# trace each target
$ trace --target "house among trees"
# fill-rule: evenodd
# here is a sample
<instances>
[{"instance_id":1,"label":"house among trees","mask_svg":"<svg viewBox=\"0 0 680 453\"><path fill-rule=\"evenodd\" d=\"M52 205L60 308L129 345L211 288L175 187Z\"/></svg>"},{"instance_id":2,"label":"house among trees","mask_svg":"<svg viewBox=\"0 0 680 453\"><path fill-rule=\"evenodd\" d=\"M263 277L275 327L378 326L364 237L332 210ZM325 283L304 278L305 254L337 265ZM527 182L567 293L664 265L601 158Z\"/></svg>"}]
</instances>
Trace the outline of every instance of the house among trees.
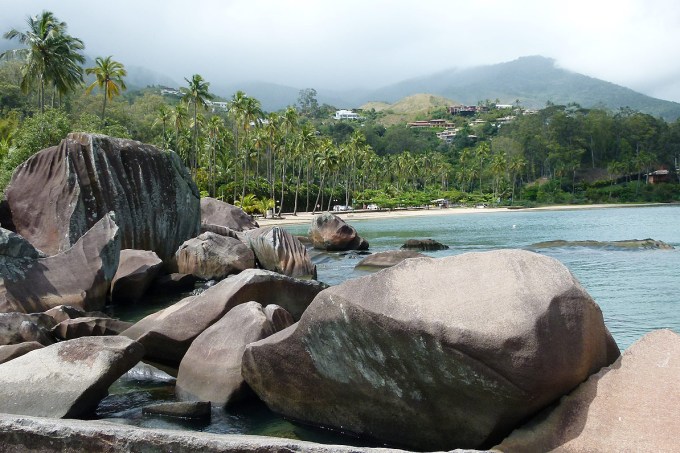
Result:
<instances>
[{"instance_id":1,"label":"house among trees","mask_svg":"<svg viewBox=\"0 0 680 453\"><path fill-rule=\"evenodd\" d=\"M647 183L650 184L667 183L671 182L671 178L670 171L666 169L660 169L647 174Z\"/></svg>"},{"instance_id":2,"label":"house among trees","mask_svg":"<svg viewBox=\"0 0 680 453\"><path fill-rule=\"evenodd\" d=\"M413 127L420 128L418 127L435 128L452 128L456 125L444 119L434 119L432 120L421 120L407 123L407 127Z\"/></svg>"},{"instance_id":3,"label":"house among trees","mask_svg":"<svg viewBox=\"0 0 680 453\"><path fill-rule=\"evenodd\" d=\"M334 117L334 119L339 120L348 119L352 120L356 120L360 119L360 116L356 113L350 110L341 109L336 111Z\"/></svg>"}]
</instances>

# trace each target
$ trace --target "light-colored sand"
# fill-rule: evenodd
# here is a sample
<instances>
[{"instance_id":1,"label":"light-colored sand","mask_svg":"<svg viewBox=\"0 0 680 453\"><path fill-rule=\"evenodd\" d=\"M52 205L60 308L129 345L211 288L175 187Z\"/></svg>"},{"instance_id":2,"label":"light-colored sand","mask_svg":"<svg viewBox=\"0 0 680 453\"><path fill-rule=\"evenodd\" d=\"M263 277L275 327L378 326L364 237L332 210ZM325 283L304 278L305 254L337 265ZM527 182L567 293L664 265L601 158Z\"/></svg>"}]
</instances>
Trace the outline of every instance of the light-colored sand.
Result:
<instances>
[{"instance_id":1,"label":"light-colored sand","mask_svg":"<svg viewBox=\"0 0 680 453\"><path fill-rule=\"evenodd\" d=\"M521 212L543 210L568 210L609 208L632 207L649 206L652 204L596 204L592 205L564 205L533 208L512 209L504 208L474 208L458 207L448 208L412 209L372 211L367 210L348 212L332 212L350 223L354 220L385 219L426 216L432 216L500 212ZM302 212L295 215L283 213L282 218L266 219L260 217L256 218L260 226L302 224L310 224L315 214L306 212Z\"/></svg>"}]
</instances>

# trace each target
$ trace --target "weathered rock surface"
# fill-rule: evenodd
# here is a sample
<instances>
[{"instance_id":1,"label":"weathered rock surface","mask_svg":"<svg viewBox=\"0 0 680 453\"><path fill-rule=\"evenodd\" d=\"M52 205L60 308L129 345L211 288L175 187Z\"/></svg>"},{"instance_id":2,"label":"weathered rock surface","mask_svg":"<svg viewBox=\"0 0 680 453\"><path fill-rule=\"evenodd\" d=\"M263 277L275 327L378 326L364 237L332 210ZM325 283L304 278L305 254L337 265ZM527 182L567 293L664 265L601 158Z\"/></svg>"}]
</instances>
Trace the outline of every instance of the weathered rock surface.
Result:
<instances>
[{"instance_id":1,"label":"weathered rock surface","mask_svg":"<svg viewBox=\"0 0 680 453\"><path fill-rule=\"evenodd\" d=\"M86 312L79 308L67 305L59 305L48 310L44 312L44 314L51 317L54 321L54 325L55 325L65 320L71 319L75 319L81 317L87 316Z\"/></svg>"},{"instance_id":2,"label":"weathered rock surface","mask_svg":"<svg viewBox=\"0 0 680 453\"><path fill-rule=\"evenodd\" d=\"M316 279L317 275L316 267L312 262L305 246L291 234L278 226L260 228L251 230L246 233L246 241L254 253L260 268L280 273L292 277Z\"/></svg>"},{"instance_id":3,"label":"weathered rock surface","mask_svg":"<svg viewBox=\"0 0 680 453\"><path fill-rule=\"evenodd\" d=\"M238 273L246 269L255 268L255 257L253 251L245 244L239 240L210 232L206 232L183 243L176 252L177 265L179 273L191 274L199 278L207 280L216 279L222 279L232 274Z\"/></svg>"},{"instance_id":4,"label":"weathered rock surface","mask_svg":"<svg viewBox=\"0 0 680 453\"><path fill-rule=\"evenodd\" d=\"M449 246L446 245L432 239L409 239L402 245L401 249L405 249L427 251L435 251L449 249Z\"/></svg>"},{"instance_id":5,"label":"weathered rock surface","mask_svg":"<svg viewBox=\"0 0 680 453\"><path fill-rule=\"evenodd\" d=\"M211 416L211 406L210 402L193 401L195 402L175 402L154 404L146 406L142 408L142 413L148 415L159 415L171 417L210 420Z\"/></svg>"},{"instance_id":6,"label":"weathered rock surface","mask_svg":"<svg viewBox=\"0 0 680 453\"><path fill-rule=\"evenodd\" d=\"M111 281L117 269L120 251L120 242L119 231L111 213L105 215L68 250L53 256L38 259L31 265L23 269L22 273L4 277L0 284L0 312L41 312L60 305L72 305L89 310L101 309L105 304Z\"/></svg>"},{"instance_id":7,"label":"weathered rock surface","mask_svg":"<svg viewBox=\"0 0 680 453\"><path fill-rule=\"evenodd\" d=\"M477 448L497 443L519 423L557 399L618 356L618 349L604 324L600 309L567 269L557 260L526 251L505 250L434 259L411 259L389 269L328 288L318 295L297 324L245 348L242 371L247 383L271 409L293 419L367 435L389 443L420 449Z\"/></svg>"},{"instance_id":8,"label":"weathered rock surface","mask_svg":"<svg viewBox=\"0 0 680 453\"><path fill-rule=\"evenodd\" d=\"M678 434L680 430L680 394L678 387L680 380L680 335L669 330L660 330L649 333L626 350L614 364L601 370L560 401L554 409L543 413L523 427L515 431L496 448L505 452L542 451L583 452L608 451L623 449L627 451L648 452L677 451L678 447Z\"/></svg>"},{"instance_id":9,"label":"weathered rock surface","mask_svg":"<svg viewBox=\"0 0 680 453\"><path fill-rule=\"evenodd\" d=\"M369 244L364 238L360 237L354 227L346 223L339 216L327 212L314 216L308 234L314 248L331 251L358 250L364 250L369 248Z\"/></svg>"},{"instance_id":10,"label":"weathered rock surface","mask_svg":"<svg viewBox=\"0 0 680 453\"><path fill-rule=\"evenodd\" d=\"M149 288L162 269L163 263L161 259L152 251L125 249L120 252L119 266L111 282L111 300L115 303L134 303L139 301Z\"/></svg>"},{"instance_id":11,"label":"weathered rock surface","mask_svg":"<svg viewBox=\"0 0 680 453\"><path fill-rule=\"evenodd\" d=\"M107 395L108 388L114 381L139 361L144 354L141 345L125 337L112 336L83 338L63 342L30 352L0 366L0 412L5 413L60 418L71 418L88 415L95 409L102 398Z\"/></svg>"},{"instance_id":12,"label":"weathered rock surface","mask_svg":"<svg viewBox=\"0 0 680 453\"><path fill-rule=\"evenodd\" d=\"M662 241L647 238L642 240L635 239L616 241L597 241L593 240L575 241L557 240L535 243L528 247L530 249L538 249L564 247L579 247L600 248L616 250L618 249L627 250L633 250L637 249L642 250L656 249L665 250L672 250L674 247Z\"/></svg>"},{"instance_id":13,"label":"weathered rock surface","mask_svg":"<svg viewBox=\"0 0 680 453\"><path fill-rule=\"evenodd\" d=\"M267 317L262 306L256 302L246 302L233 308L218 321L198 336L193 342L181 362L177 377L176 392L179 399L185 401L206 401L216 405L228 405L243 399L248 395L249 389L242 376L241 371L242 356L246 345L267 337L276 332L274 324Z\"/></svg>"},{"instance_id":14,"label":"weathered rock surface","mask_svg":"<svg viewBox=\"0 0 680 453\"><path fill-rule=\"evenodd\" d=\"M20 235L0 227L0 278L18 279L22 277L26 268L32 266L37 259L46 257L46 255L33 247L27 240Z\"/></svg>"},{"instance_id":15,"label":"weathered rock surface","mask_svg":"<svg viewBox=\"0 0 680 453\"><path fill-rule=\"evenodd\" d=\"M272 323L275 333L286 328L295 323L295 321L290 313L282 307L275 304L270 304L265 306L263 310L267 319Z\"/></svg>"},{"instance_id":16,"label":"weathered rock surface","mask_svg":"<svg viewBox=\"0 0 680 453\"><path fill-rule=\"evenodd\" d=\"M45 453L80 452L96 452L119 453L135 452L218 453L234 452L245 453L283 453L294 452L317 453L403 453L404 451L384 448L366 448L338 445L327 445L297 440L272 437L245 435L230 435L162 429L148 429L102 421L64 420L0 414L0 443L5 453L25 453L30 445L30 451Z\"/></svg>"},{"instance_id":17,"label":"weathered rock surface","mask_svg":"<svg viewBox=\"0 0 680 453\"><path fill-rule=\"evenodd\" d=\"M263 305L277 304L289 311L294 319L298 319L315 296L328 285L316 281L296 279L269 271L254 269L249 269L228 278L209 288L199 295L186 298L171 306L142 319L121 334L140 342L145 346L148 358L164 363L178 365L192 342L202 332L220 319L230 310L237 305L249 301L256 301Z\"/></svg>"},{"instance_id":18,"label":"weathered rock surface","mask_svg":"<svg viewBox=\"0 0 680 453\"><path fill-rule=\"evenodd\" d=\"M87 336L94 336L117 335L131 327L133 323L118 320L113 318L105 317L78 317L80 318L64 320L53 328L52 333L60 339L67 340Z\"/></svg>"},{"instance_id":19,"label":"weathered rock surface","mask_svg":"<svg viewBox=\"0 0 680 453\"><path fill-rule=\"evenodd\" d=\"M11 345L26 342L37 342L43 345L49 345L54 343L54 339L50 332L51 325L46 325L37 318L41 315L35 314L35 315L13 312L11 313L0 313L0 345Z\"/></svg>"},{"instance_id":20,"label":"weathered rock surface","mask_svg":"<svg viewBox=\"0 0 680 453\"><path fill-rule=\"evenodd\" d=\"M427 258L427 256L418 252L410 250L389 250L391 251L380 252L372 254L361 260L355 267L382 268L391 267L409 258Z\"/></svg>"},{"instance_id":21,"label":"weathered rock surface","mask_svg":"<svg viewBox=\"0 0 680 453\"><path fill-rule=\"evenodd\" d=\"M238 232L260 227L258 223L249 215L239 207L230 204L210 197L204 197L200 199L201 217L201 224L211 224L225 227Z\"/></svg>"},{"instance_id":22,"label":"weathered rock surface","mask_svg":"<svg viewBox=\"0 0 680 453\"><path fill-rule=\"evenodd\" d=\"M23 343L7 345L0 345L0 364L1 364L21 356L31 351L45 347L44 345L36 341L23 342Z\"/></svg>"},{"instance_id":23,"label":"weathered rock surface","mask_svg":"<svg viewBox=\"0 0 680 453\"><path fill-rule=\"evenodd\" d=\"M114 211L121 231L121 248L153 251L164 261L173 260L175 252L181 243L198 234L200 219L199 193L177 154L135 141L82 133L71 133L57 146L39 152L16 170L5 192L16 230L39 249L51 255L67 250L90 228L108 212Z\"/></svg>"}]
</instances>

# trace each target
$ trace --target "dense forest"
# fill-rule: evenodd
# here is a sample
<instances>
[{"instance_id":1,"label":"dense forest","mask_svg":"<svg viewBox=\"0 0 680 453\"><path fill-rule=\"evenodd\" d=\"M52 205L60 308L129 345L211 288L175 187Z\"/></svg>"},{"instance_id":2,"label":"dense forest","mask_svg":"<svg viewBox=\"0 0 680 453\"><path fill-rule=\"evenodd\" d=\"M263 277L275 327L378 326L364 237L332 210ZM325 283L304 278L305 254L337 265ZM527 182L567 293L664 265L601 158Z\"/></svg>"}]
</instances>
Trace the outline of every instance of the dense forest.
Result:
<instances>
[{"instance_id":1,"label":"dense forest","mask_svg":"<svg viewBox=\"0 0 680 453\"><path fill-rule=\"evenodd\" d=\"M680 156L680 120L673 123L625 108L614 112L597 108L585 109L576 104L548 106L532 112L518 104L498 108L489 99L481 102L474 116L453 116L443 109L431 111L419 119L443 118L455 124L448 142L436 137L441 128L414 128L404 124L382 125L383 112L362 111L358 120L333 120L334 106L318 105L315 89L301 90L297 104L276 112L263 112L258 100L240 91L223 100L210 93L210 83L197 74L185 79L186 85L177 89L154 87L132 91L125 90L125 66L111 57L97 57L93 67L82 68L84 43L68 34L66 25L47 12L28 20L28 31L9 30L4 37L18 42L17 50L5 52L0 63L0 189L7 185L16 166L41 149L58 144L70 131L94 132L142 141L180 154L203 196L214 196L253 212L274 209L279 213L330 209L336 204L358 208L372 203L382 207L421 206L441 197L460 204L532 205L546 203L578 203L646 201L667 202L680 200L680 181L676 170ZM660 177L651 185L649 175L656 170L670 170Z\"/></svg>"}]
</instances>

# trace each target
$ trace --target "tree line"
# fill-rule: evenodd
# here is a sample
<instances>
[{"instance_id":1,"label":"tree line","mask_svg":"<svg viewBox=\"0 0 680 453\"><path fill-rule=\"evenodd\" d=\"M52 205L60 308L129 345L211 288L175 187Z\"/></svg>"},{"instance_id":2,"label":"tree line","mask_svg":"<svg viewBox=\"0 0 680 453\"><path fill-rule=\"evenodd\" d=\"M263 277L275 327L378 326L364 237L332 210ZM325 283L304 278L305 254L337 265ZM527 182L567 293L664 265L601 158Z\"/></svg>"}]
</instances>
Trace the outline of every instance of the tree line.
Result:
<instances>
[{"instance_id":1,"label":"tree line","mask_svg":"<svg viewBox=\"0 0 680 453\"><path fill-rule=\"evenodd\" d=\"M645 183L647 174L658 168L675 169L680 152L680 122L670 123L626 108L617 112L551 104L531 115L518 105L509 112L484 111L470 120L455 119L458 129L451 144L438 140L432 130L415 130L404 125L383 126L377 113L365 111L363 121L346 122L330 120L331 106L318 106L314 89L301 90L297 105L277 112L265 112L257 99L239 91L227 100L227 110L215 106L209 84L199 73L186 78L179 99L160 95L157 86L126 93L124 65L110 57L96 57L94 67L82 68L84 42L67 34L67 26L48 11L28 19L26 31L11 30L3 36L20 42L24 47L1 54L0 79L0 186L5 187L15 167L40 149L57 144L68 132L76 130L132 138L176 152L181 157L202 194L238 204L252 212L288 212L328 210L337 205L360 207L373 203L382 207L419 206L442 197L458 203L575 203L611 201L670 201L679 199L677 182L650 188ZM500 123L500 115L513 115L512 121ZM83 81L90 75L90 85Z\"/></svg>"}]
</instances>

